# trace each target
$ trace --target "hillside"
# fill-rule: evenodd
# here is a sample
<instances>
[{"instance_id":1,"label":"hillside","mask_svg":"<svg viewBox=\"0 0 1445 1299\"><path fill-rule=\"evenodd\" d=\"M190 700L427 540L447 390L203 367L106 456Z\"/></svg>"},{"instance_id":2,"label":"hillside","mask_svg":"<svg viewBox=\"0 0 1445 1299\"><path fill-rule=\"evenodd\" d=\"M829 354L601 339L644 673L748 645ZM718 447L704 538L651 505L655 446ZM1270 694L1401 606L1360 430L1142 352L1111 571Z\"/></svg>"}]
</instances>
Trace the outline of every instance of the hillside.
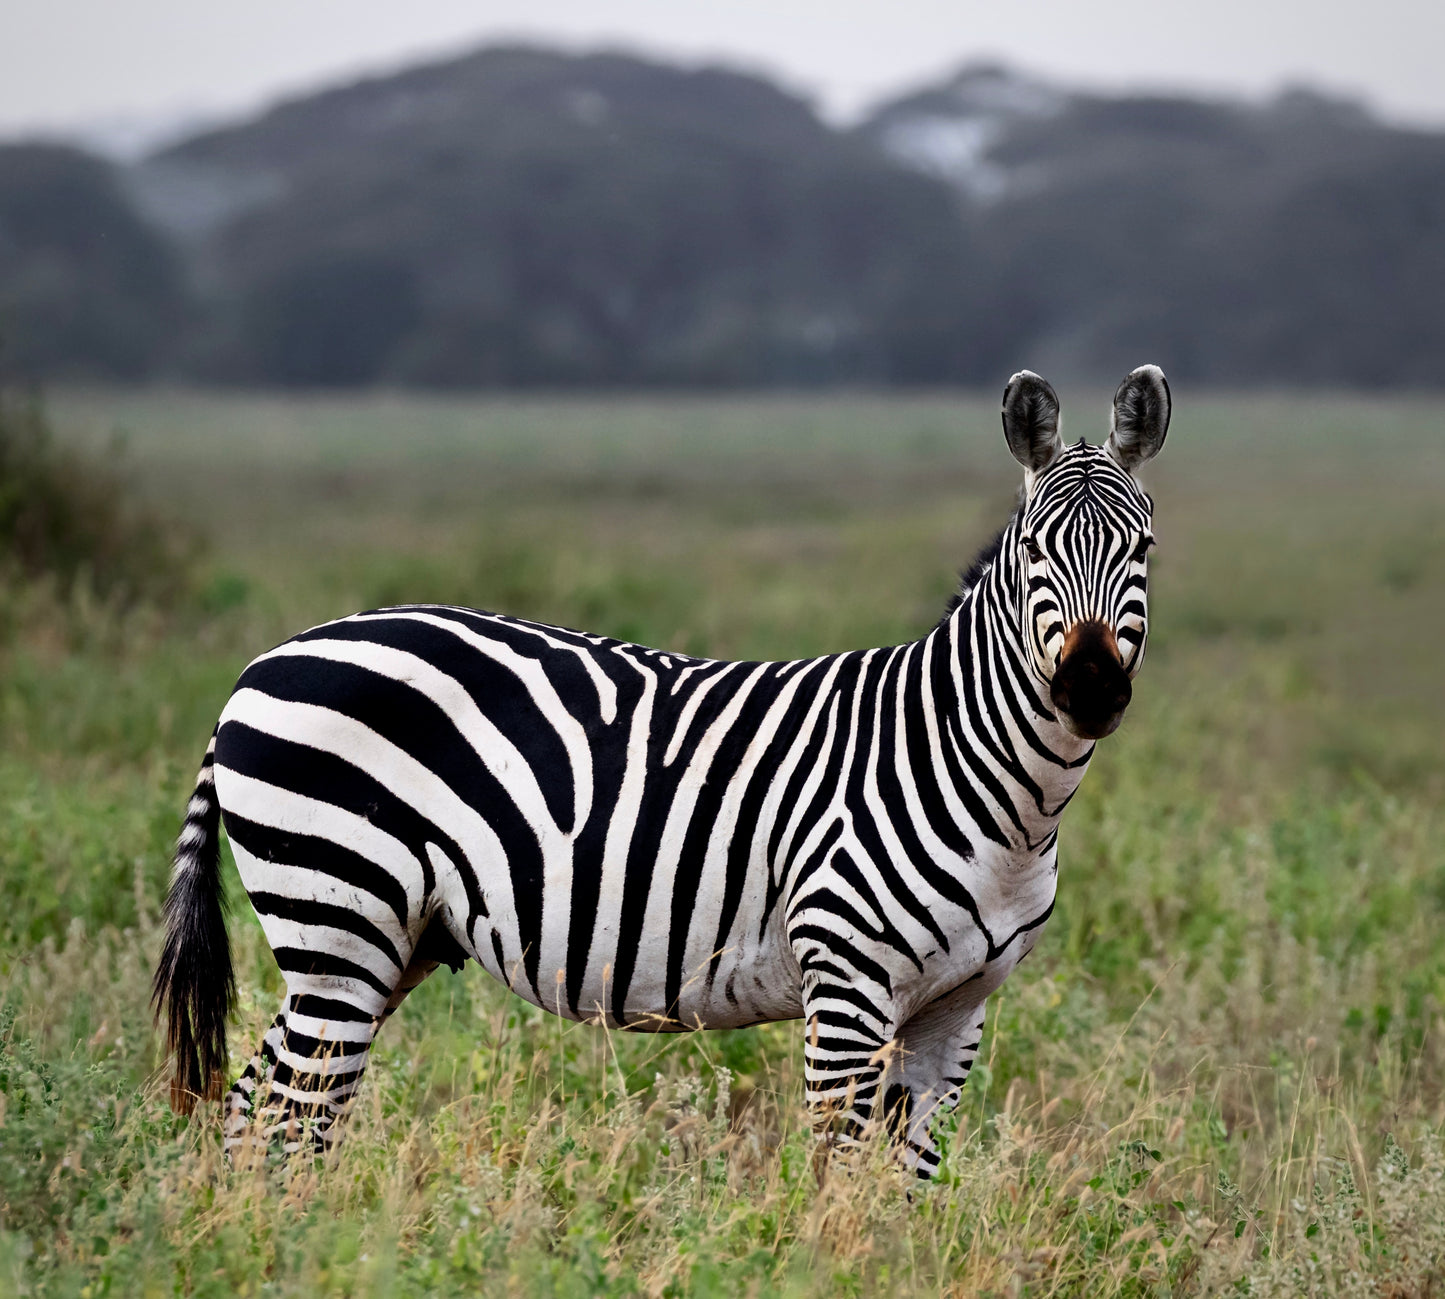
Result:
<instances>
[{"instance_id":1,"label":"hillside","mask_svg":"<svg viewBox=\"0 0 1445 1299\"><path fill-rule=\"evenodd\" d=\"M1445 135L1390 130L1355 105L1296 90L1260 107L1172 98L1073 95L986 65L967 69L949 81L879 107L861 130L885 152L953 185L963 198L981 277L971 310L992 320L1000 367L1019 354L1035 357L1050 374L1110 374L1132 355L1160 356L1173 376L1205 382L1439 385L1445 378Z\"/></svg>"},{"instance_id":2,"label":"hillside","mask_svg":"<svg viewBox=\"0 0 1445 1299\"><path fill-rule=\"evenodd\" d=\"M1004 68L977 66L881 105L853 131L832 130L806 104L760 78L720 69L684 69L614 53L580 56L509 46L297 98L250 120L195 136L123 170L71 150L0 146L0 329L24 372L292 386L754 386L832 383L993 383L1023 363L1062 378L1110 379L1148 355L1181 381L1224 385L1441 386L1445 373L1445 135L1390 129L1357 106L1299 90L1262 104L1077 94Z\"/></svg>"},{"instance_id":3,"label":"hillside","mask_svg":"<svg viewBox=\"0 0 1445 1299\"><path fill-rule=\"evenodd\" d=\"M186 296L177 257L165 238L133 210L112 167L75 149L49 145L0 146L0 372L134 380L149 373L184 318Z\"/></svg>"},{"instance_id":4,"label":"hillside","mask_svg":"<svg viewBox=\"0 0 1445 1299\"><path fill-rule=\"evenodd\" d=\"M907 323L927 303L948 307L932 267L957 274L961 239L949 193L867 145L824 128L807 106L757 79L717 70L683 71L613 54L576 58L530 49L488 49L462 60L359 84L282 106L253 123L193 139L147 162L136 178L149 209L188 240L217 306L217 331L192 363L221 377L301 383L388 381L417 384L678 383L906 377ZM188 198L219 192L230 200L199 213Z\"/></svg>"}]
</instances>

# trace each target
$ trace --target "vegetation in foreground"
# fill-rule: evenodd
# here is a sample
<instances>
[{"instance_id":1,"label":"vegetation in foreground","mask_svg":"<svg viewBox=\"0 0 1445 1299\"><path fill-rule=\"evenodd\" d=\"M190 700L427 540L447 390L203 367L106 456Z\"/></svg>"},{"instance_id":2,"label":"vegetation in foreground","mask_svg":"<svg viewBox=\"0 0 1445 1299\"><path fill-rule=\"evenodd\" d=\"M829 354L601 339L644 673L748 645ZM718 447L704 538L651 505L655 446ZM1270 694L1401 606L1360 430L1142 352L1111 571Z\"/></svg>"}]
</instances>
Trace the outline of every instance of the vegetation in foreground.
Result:
<instances>
[{"instance_id":1,"label":"vegetation in foreground","mask_svg":"<svg viewBox=\"0 0 1445 1299\"><path fill-rule=\"evenodd\" d=\"M96 601L85 582L7 584L0 655L0 1294L971 1294L1426 1294L1445 1277L1445 959L1438 661L1445 566L1441 416L1411 402L1209 402L1181 395L1179 421L1150 481L1159 503L1151 655L1126 727L1103 750L1064 826L1059 907L1039 950L991 1006L985 1050L954 1123L945 1182L909 1188L884 1166L818 1182L802 1102L797 1025L661 1040L572 1026L527 1007L476 971L433 977L386 1029L343 1147L331 1165L222 1167L215 1110L185 1122L171 1115L146 1001L171 840L214 716L247 658L310 621L401 598L462 600L721 656L783 656L917 635L940 610L951 575L1007 511L1011 479L991 400L478 403L70 397L57 408L69 445L106 440L123 424L136 491L206 525L215 544L180 603ZM232 921L242 996L231 1049L248 1052L280 994L274 967L243 902Z\"/></svg>"}]
</instances>

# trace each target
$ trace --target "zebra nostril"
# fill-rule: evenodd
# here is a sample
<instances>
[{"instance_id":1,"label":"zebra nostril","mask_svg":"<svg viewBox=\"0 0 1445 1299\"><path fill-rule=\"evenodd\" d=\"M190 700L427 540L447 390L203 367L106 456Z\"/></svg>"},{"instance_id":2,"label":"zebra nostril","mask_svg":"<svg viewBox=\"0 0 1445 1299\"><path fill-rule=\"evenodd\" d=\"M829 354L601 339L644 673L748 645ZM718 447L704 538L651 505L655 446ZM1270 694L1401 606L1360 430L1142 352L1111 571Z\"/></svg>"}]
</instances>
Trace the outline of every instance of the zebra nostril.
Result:
<instances>
[{"instance_id":1,"label":"zebra nostril","mask_svg":"<svg viewBox=\"0 0 1445 1299\"><path fill-rule=\"evenodd\" d=\"M1132 685L1122 666L1112 635L1102 623L1080 624L1072 636L1051 684L1050 694L1053 703L1075 733L1092 738L1099 738L1111 732L1132 699Z\"/></svg>"}]
</instances>

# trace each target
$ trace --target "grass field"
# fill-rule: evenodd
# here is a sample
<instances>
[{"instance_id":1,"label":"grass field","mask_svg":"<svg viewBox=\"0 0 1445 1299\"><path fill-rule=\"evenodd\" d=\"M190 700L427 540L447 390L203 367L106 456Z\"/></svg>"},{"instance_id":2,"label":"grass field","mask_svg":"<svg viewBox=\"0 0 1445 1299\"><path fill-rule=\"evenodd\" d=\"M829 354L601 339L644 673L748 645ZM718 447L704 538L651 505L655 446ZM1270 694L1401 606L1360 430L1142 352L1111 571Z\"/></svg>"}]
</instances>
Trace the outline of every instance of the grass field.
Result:
<instances>
[{"instance_id":1,"label":"grass field","mask_svg":"<svg viewBox=\"0 0 1445 1299\"><path fill-rule=\"evenodd\" d=\"M187 1122L171 1115L146 1002L171 843L214 717L247 659L309 623L383 602L438 599L481 605L718 657L784 657L916 637L939 615L956 571L1006 518L1016 480L991 396L555 400L321 399L62 392L51 408L66 441L98 451L117 445L134 491L208 539L189 597L173 608L127 607L34 584L0 590L0 1293L48 1295L1114 1295L1436 1294L1445 1280L1445 695L1436 684L1445 630L1445 413L1425 398L1228 398L1179 393L1168 447L1146 476L1157 501L1151 648L1126 725L1102 749L1063 826L1058 907L1036 954L991 1004L985 1045L951 1134L947 1179L919 1190L882 1167L817 1184L802 1103L798 1025L658 1040L569 1025L523 1005L475 969L430 980L386 1029L341 1152L329 1168L223 1169L215 1107ZM231 1052L243 1060L274 1011L281 984L244 900L230 921L242 992ZM1067 432L1101 437L1106 402L1065 392Z\"/></svg>"}]
</instances>

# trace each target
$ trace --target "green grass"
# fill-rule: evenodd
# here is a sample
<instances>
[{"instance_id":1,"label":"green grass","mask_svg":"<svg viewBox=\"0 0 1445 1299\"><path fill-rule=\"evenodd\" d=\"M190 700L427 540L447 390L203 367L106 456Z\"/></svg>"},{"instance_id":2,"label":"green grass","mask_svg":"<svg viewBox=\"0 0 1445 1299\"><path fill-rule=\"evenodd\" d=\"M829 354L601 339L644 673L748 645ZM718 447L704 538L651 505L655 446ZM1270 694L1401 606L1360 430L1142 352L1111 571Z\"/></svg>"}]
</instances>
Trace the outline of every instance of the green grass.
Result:
<instances>
[{"instance_id":1,"label":"green grass","mask_svg":"<svg viewBox=\"0 0 1445 1299\"><path fill-rule=\"evenodd\" d=\"M314 399L65 392L52 405L66 441L99 448L122 433L133 490L212 538L189 602L162 612L29 585L0 592L0 1294L1035 1295L1424 1293L1445 1281L1445 814L1445 696L1435 683L1445 631L1445 417L1422 399L1177 397L1176 427L1148 482L1157 499L1151 650L1127 724L1102 750L1063 826L1059 905L1038 950L992 1003L983 1055L957 1115L945 1184L913 1190L882 1166L818 1183L802 1103L798 1025L663 1040L606 1033L534 1012L475 970L435 976L388 1026L341 1152L330 1167L223 1169L215 1111L172 1117L146 1003L171 839L216 713L246 660L301 627L357 608L403 599L454 599L711 655L783 657L914 637L936 618L957 569L1006 517L1015 480L991 396L552 400ZM232 1056L243 1058L274 1011L281 984L241 899L231 921L241 992ZM1102 435L1104 401L1066 395L1069 434Z\"/></svg>"}]
</instances>

